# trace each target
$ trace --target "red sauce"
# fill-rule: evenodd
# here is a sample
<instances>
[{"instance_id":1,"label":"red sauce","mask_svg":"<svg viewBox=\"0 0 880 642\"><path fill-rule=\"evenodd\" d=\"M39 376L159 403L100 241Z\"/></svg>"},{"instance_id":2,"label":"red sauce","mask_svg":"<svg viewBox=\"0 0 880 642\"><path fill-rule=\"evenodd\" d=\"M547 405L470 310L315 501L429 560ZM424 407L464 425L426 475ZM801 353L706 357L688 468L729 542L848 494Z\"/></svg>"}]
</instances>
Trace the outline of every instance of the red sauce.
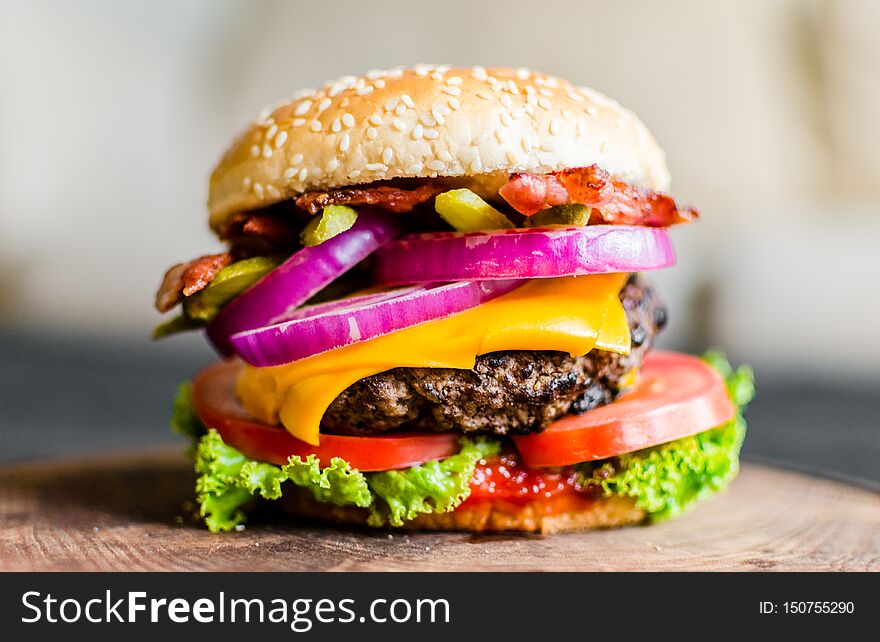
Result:
<instances>
[{"instance_id":1,"label":"red sauce","mask_svg":"<svg viewBox=\"0 0 880 642\"><path fill-rule=\"evenodd\" d=\"M506 504L513 510L533 502L546 507L546 512L551 513L581 508L595 500L595 493L581 486L577 481L577 473L570 467L547 469L529 468L522 463L515 452L504 452L498 456L477 464L471 484L471 494L462 506L473 506L483 502L490 501L499 506Z\"/></svg>"}]
</instances>

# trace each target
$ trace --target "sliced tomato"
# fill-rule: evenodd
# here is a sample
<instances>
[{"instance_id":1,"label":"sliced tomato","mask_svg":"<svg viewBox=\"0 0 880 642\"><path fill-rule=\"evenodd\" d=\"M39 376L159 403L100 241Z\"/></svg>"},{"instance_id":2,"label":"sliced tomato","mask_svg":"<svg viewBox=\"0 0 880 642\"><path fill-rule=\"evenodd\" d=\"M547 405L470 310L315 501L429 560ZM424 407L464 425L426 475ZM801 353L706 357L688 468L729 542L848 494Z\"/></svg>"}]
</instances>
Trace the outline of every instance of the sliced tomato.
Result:
<instances>
[{"instance_id":1,"label":"sliced tomato","mask_svg":"<svg viewBox=\"0 0 880 642\"><path fill-rule=\"evenodd\" d=\"M322 434L319 446L313 446L298 439L282 427L261 423L250 416L237 399L234 390L236 377L242 365L232 361L216 363L201 370L193 380L192 395L195 412L205 426L217 430L225 442L252 459L279 465L286 464L290 456L304 457L314 454L325 466L334 457L341 457L363 472L406 468L452 455L459 451L459 435L450 433L421 433L411 432L384 436L358 437Z\"/></svg>"},{"instance_id":2,"label":"sliced tomato","mask_svg":"<svg viewBox=\"0 0 880 642\"><path fill-rule=\"evenodd\" d=\"M512 438L526 465L536 467L563 466L585 461L599 460L653 446L717 427L733 418L735 409L727 393L723 379L716 371L696 357L670 352L653 352L646 358L635 390L617 401L579 415L569 415L551 424L544 432Z\"/></svg>"}]
</instances>

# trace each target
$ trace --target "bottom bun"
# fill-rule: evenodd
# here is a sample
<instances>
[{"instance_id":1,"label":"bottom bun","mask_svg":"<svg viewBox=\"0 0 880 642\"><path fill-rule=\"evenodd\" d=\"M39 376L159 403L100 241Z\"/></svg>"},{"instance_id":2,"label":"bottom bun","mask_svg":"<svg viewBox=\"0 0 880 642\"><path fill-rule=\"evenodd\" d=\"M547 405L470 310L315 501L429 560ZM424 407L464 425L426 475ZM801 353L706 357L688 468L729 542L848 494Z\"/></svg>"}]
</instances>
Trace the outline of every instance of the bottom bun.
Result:
<instances>
[{"instance_id":1,"label":"bottom bun","mask_svg":"<svg viewBox=\"0 0 880 642\"><path fill-rule=\"evenodd\" d=\"M506 503L502 506L488 501L471 506L466 504L451 512L423 514L404 524L400 530L460 531L465 532L525 532L547 534L624 526L643 522L646 517L645 512L637 508L632 499L614 496L607 498L599 498L582 508L575 510L545 514L546 504L536 501L515 508ZM366 526L369 511L356 507L344 507L317 502L306 492L285 493L280 502L285 510L296 515L342 524Z\"/></svg>"}]
</instances>

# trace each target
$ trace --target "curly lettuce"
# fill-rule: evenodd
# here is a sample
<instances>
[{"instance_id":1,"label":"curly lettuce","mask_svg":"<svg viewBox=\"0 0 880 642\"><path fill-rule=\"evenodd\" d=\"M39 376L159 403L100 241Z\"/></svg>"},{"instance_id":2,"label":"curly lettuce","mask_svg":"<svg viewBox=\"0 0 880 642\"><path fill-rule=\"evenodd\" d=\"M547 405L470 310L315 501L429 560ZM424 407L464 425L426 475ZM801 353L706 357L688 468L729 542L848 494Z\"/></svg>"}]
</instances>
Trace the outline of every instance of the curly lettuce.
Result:
<instances>
[{"instance_id":1,"label":"curly lettuce","mask_svg":"<svg viewBox=\"0 0 880 642\"><path fill-rule=\"evenodd\" d=\"M195 466L197 474L196 492L201 514L210 530L215 532L231 530L246 520L242 507L255 497L271 500L281 498L285 482L307 489L317 501L342 506L353 506L370 510L368 521L371 526L399 526L421 514L454 510L470 493L469 483L478 461L499 451L499 442L487 439L462 439L460 452L444 459L397 471L362 473L340 458L331 459L328 466L322 467L315 457L291 457L286 465L280 466L250 460L236 449L224 443L219 433L210 429L200 440L196 449Z\"/></svg>"},{"instance_id":2,"label":"curly lettuce","mask_svg":"<svg viewBox=\"0 0 880 642\"><path fill-rule=\"evenodd\" d=\"M741 414L754 395L754 376L750 367L744 366L734 370L721 352L709 351L703 357L704 361L720 372L724 378L729 395L737 409L736 417L720 427L651 448L618 456L610 460L578 464L581 483L586 486L599 487L605 496L619 495L633 498L637 507L645 511L654 522L678 515L695 502L726 487L739 472L739 454L746 430L746 423Z\"/></svg>"}]
</instances>

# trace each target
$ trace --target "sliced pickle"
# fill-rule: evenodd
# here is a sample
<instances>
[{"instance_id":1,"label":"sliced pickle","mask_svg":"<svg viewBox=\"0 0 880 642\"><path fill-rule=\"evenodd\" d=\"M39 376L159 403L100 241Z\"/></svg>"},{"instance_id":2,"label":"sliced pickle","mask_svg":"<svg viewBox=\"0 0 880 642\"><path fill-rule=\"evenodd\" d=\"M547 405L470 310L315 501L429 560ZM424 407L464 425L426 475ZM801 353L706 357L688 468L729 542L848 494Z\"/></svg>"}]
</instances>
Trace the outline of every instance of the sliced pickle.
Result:
<instances>
[{"instance_id":1,"label":"sliced pickle","mask_svg":"<svg viewBox=\"0 0 880 642\"><path fill-rule=\"evenodd\" d=\"M210 284L199 292L184 300L183 306L186 316L193 321L204 323L210 322L221 308L231 300L256 282L281 263L283 257L271 257L259 256L238 261L220 270Z\"/></svg>"},{"instance_id":2,"label":"sliced pickle","mask_svg":"<svg viewBox=\"0 0 880 642\"><path fill-rule=\"evenodd\" d=\"M185 314L180 314L168 320L164 321L155 327L151 334L151 338L157 340L170 335L195 329L202 327L203 324L193 320Z\"/></svg>"},{"instance_id":3,"label":"sliced pickle","mask_svg":"<svg viewBox=\"0 0 880 642\"><path fill-rule=\"evenodd\" d=\"M531 227L552 227L556 226L571 227L578 227L585 226L589 223L591 212L591 208L587 206L579 204L568 204L551 207L534 214L526 219L526 226Z\"/></svg>"},{"instance_id":4,"label":"sliced pickle","mask_svg":"<svg viewBox=\"0 0 880 642\"><path fill-rule=\"evenodd\" d=\"M456 230L462 232L472 232L499 229L511 229L516 226L503 214L490 205L475 193L468 189L463 188L448 191L438 195L435 200L435 209L440 216Z\"/></svg>"},{"instance_id":5,"label":"sliced pickle","mask_svg":"<svg viewBox=\"0 0 880 642\"><path fill-rule=\"evenodd\" d=\"M307 247L318 245L351 228L357 219L357 211L351 207L339 205L331 205L323 209L321 214L312 218L302 231L300 237L301 242Z\"/></svg>"}]
</instances>

